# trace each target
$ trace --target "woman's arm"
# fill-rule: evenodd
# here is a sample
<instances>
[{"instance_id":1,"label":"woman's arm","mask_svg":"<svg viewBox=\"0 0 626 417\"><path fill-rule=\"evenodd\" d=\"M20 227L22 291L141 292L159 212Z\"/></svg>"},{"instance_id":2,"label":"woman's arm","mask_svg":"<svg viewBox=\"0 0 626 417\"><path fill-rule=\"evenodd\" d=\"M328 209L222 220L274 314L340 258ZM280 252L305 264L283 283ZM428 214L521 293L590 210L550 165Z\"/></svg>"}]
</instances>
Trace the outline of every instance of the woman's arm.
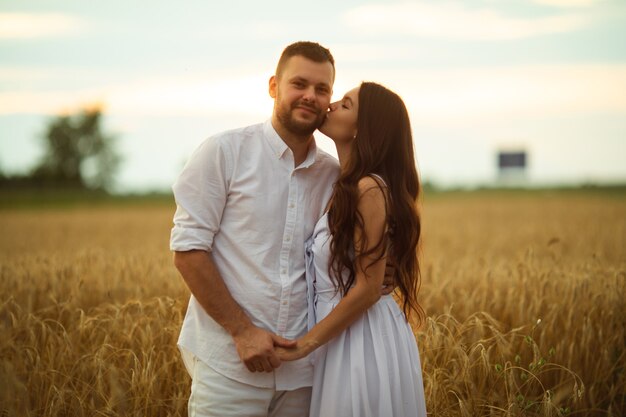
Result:
<instances>
[{"instance_id":1,"label":"woman's arm","mask_svg":"<svg viewBox=\"0 0 626 417\"><path fill-rule=\"evenodd\" d=\"M386 266L385 248L381 245L374 252L364 256L360 255L374 249L381 240L386 230L386 208L384 192L372 177L364 177L359 182L359 200L357 208L362 217L363 223L363 228L356 227L354 239L356 260L355 267L355 284L340 301L328 316L318 323L305 335L297 341L297 347L291 349L277 348L276 352L281 360L294 360L305 356L341 333L362 315L365 311L379 300ZM367 242L365 248L362 242Z\"/></svg>"}]
</instances>

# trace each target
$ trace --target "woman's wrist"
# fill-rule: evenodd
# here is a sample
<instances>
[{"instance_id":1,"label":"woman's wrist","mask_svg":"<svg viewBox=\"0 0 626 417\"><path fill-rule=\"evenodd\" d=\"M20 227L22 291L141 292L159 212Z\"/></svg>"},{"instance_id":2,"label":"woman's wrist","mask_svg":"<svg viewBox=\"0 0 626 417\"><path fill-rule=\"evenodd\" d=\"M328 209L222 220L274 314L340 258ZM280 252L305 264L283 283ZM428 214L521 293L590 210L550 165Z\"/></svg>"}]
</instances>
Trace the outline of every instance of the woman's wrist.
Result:
<instances>
[{"instance_id":1,"label":"woman's wrist","mask_svg":"<svg viewBox=\"0 0 626 417\"><path fill-rule=\"evenodd\" d=\"M316 340L307 335L305 335L298 341L298 345L302 350L308 354L312 352L320 346L320 343Z\"/></svg>"}]
</instances>

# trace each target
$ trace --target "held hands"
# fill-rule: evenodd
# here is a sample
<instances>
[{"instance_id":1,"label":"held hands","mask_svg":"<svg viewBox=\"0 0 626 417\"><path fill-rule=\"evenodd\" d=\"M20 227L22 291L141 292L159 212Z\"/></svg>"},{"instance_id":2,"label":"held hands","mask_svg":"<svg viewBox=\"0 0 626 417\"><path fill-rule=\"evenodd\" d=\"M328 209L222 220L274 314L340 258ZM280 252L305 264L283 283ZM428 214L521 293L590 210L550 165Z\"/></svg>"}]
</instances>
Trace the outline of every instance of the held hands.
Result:
<instances>
[{"instance_id":1,"label":"held hands","mask_svg":"<svg viewBox=\"0 0 626 417\"><path fill-rule=\"evenodd\" d=\"M277 355L277 349L285 348L287 349L296 347L296 341L286 339L258 327L250 326L237 335L232 336L239 356L249 371L254 372L271 372L280 366L281 361Z\"/></svg>"},{"instance_id":2,"label":"held hands","mask_svg":"<svg viewBox=\"0 0 626 417\"><path fill-rule=\"evenodd\" d=\"M281 345L276 347L274 351L280 361L291 361L303 358L316 349L320 344L314 340L313 341L308 334L294 342L292 346ZM392 293L396 287L395 276L396 272L396 268L391 258L388 258L386 265L385 274L382 287L381 288L381 295L387 295Z\"/></svg>"},{"instance_id":3,"label":"held hands","mask_svg":"<svg viewBox=\"0 0 626 417\"><path fill-rule=\"evenodd\" d=\"M251 325L233 337L239 357L250 372L271 372L280 366L281 361L292 361L302 358L306 356L318 347L315 342L306 340L306 334L303 338L296 340L289 340L260 328ZM386 265L385 274L381 295L387 295L393 292L396 286L395 279L396 267L389 258Z\"/></svg>"}]
</instances>

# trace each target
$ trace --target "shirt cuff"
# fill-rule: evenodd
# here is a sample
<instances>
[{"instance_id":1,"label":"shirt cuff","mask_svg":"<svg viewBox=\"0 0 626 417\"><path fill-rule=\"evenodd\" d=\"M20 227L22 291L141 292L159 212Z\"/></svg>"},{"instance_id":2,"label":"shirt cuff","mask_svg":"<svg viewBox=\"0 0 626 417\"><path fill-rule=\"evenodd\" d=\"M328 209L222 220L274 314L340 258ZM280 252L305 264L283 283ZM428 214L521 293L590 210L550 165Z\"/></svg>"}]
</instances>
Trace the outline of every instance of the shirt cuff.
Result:
<instances>
[{"instance_id":1,"label":"shirt cuff","mask_svg":"<svg viewBox=\"0 0 626 417\"><path fill-rule=\"evenodd\" d=\"M180 226L174 226L171 231L170 244L170 250L175 251L204 250L210 252L212 251L212 246L214 235L214 233L205 229L184 227Z\"/></svg>"}]
</instances>

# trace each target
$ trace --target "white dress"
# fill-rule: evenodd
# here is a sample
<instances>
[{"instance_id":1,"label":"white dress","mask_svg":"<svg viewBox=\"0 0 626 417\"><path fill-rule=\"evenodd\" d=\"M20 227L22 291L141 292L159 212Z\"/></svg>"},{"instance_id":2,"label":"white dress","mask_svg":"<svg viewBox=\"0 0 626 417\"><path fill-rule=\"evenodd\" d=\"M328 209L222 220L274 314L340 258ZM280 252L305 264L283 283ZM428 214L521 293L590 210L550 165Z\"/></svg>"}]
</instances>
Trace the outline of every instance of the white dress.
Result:
<instances>
[{"instance_id":1,"label":"white dress","mask_svg":"<svg viewBox=\"0 0 626 417\"><path fill-rule=\"evenodd\" d=\"M425 401L419 353L414 335L401 310L390 294L382 297L345 331L312 353L311 358L314 365L314 376L310 417L385 417L426 416ZM324 215L318 222L311 237L306 243L306 275L308 287L309 317L309 328L327 316L340 300L341 294L336 292L328 271L331 235L328 226L328 216Z\"/></svg>"}]
</instances>

